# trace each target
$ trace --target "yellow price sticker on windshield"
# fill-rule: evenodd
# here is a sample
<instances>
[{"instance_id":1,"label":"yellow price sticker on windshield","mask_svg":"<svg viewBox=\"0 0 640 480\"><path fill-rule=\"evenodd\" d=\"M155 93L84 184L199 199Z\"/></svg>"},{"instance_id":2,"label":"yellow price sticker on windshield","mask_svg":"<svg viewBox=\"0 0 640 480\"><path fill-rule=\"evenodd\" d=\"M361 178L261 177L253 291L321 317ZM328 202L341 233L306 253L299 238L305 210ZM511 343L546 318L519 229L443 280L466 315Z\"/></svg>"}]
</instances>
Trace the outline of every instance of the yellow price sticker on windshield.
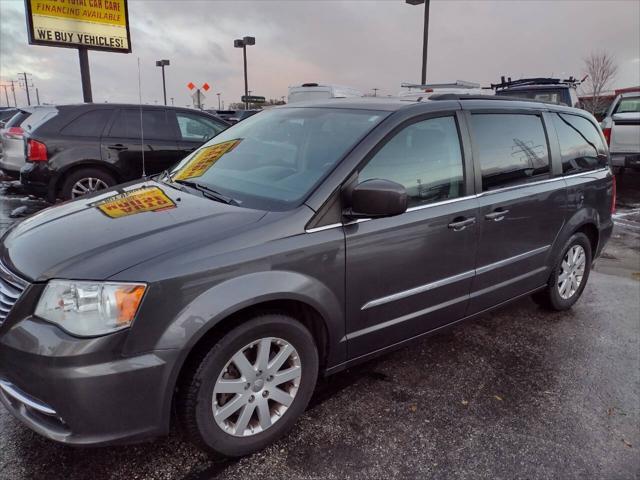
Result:
<instances>
[{"instance_id":1,"label":"yellow price sticker on windshield","mask_svg":"<svg viewBox=\"0 0 640 480\"><path fill-rule=\"evenodd\" d=\"M158 187L143 187L91 204L91 206L98 208L101 212L111 218L119 218L145 212L155 212L175 208L176 204Z\"/></svg>"},{"instance_id":2,"label":"yellow price sticker on windshield","mask_svg":"<svg viewBox=\"0 0 640 480\"><path fill-rule=\"evenodd\" d=\"M236 139L201 148L200 150L196 152L186 165L182 167L178 173L172 178L175 180L185 180L201 176L225 154L231 151L240 143L242 139Z\"/></svg>"}]
</instances>

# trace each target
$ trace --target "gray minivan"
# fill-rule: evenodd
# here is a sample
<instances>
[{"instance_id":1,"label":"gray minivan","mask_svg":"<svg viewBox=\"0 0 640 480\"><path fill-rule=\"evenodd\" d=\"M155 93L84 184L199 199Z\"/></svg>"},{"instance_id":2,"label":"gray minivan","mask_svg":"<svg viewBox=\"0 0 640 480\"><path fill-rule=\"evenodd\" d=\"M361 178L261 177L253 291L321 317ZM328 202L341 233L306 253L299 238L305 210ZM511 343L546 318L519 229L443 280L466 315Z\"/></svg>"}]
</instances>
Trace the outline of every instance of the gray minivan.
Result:
<instances>
[{"instance_id":1,"label":"gray minivan","mask_svg":"<svg viewBox=\"0 0 640 480\"><path fill-rule=\"evenodd\" d=\"M263 448L287 432L310 400L318 375L328 375L528 294L547 309L568 310L582 294L593 262L611 235L615 188L603 135L594 118L584 111L562 106L489 97L439 95L422 102L387 99L347 99L300 104L267 110L226 130L162 175L121 185L47 209L13 227L0 241L0 401L23 423L48 438L72 445L101 445L135 441L168 433L173 415L188 437L205 449L233 457Z\"/></svg>"}]
</instances>

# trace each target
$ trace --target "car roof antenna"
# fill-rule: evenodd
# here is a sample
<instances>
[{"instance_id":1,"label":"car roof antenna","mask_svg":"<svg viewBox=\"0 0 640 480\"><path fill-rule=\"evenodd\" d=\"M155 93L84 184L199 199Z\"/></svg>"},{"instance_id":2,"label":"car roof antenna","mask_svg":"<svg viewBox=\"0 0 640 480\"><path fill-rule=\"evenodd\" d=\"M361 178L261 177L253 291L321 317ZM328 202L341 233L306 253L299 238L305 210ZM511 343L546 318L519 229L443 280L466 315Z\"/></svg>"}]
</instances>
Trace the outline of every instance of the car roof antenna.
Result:
<instances>
[{"instance_id":1,"label":"car roof antenna","mask_svg":"<svg viewBox=\"0 0 640 480\"><path fill-rule=\"evenodd\" d=\"M146 176L145 161L145 156L143 122L142 98L141 89L141 76L140 63L140 59L138 56L137 60L138 66L138 81L139 99L140 121L141 143L142 167L142 177L145 178Z\"/></svg>"}]
</instances>

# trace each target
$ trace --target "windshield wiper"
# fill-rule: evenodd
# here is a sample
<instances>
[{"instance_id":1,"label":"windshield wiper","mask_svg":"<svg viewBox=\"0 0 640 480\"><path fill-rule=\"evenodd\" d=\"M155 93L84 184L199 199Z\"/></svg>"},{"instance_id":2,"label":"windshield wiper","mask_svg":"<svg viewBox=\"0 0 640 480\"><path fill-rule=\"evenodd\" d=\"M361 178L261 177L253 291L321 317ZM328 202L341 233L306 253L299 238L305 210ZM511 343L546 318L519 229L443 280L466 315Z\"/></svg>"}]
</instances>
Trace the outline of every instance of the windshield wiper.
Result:
<instances>
[{"instance_id":1,"label":"windshield wiper","mask_svg":"<svg viewBox=\"0 0 640 480\"><path fill-rule=\"evenodd\" d=\"M199 191L208 197L226 204L232 204L239 205L239 202L233 198L222 194L206 185L197 182L186 180L175 180L175 182L195 189Z\"/></svg>"}]
</instances>

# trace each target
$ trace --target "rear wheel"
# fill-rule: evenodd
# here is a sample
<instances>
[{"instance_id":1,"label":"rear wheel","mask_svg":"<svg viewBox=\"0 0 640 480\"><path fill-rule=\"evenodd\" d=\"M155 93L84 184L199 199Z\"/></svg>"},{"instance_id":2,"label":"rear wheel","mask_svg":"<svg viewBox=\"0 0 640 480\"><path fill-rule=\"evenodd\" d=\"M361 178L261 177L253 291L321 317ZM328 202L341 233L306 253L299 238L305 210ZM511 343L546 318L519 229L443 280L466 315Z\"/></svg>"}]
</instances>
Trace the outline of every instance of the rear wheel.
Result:
<instances>
[{"instance_id":1,"label":"rear wheel","mask_svg":"<svg viewBox=\"0 0 640 480\"><path fill-rule=\"evenodd\" d=\"M178 398L178 420L189 438L203 449L227 456L241 456L255 452L269 445L285 434L304 411L315 387L318 369L318 354L312 335L303 325L288 316L276 314L258 316L230 331L211 348L200 353L183 379Z\"/></svg>"},{"instance_id":2,"label":"rear wheel","mask_svg":"<svg viewBox=\"0 0 640 480\"><path fill-rule=\"evenodd\" d=\"M84 195L108 188L115 185L117 183L114 177L109 173L98 168L82 168L71 173L64 182L61 191L61 195L64 200L74 199Z\"/></svg>"},{"instance_id":3,"label":"rear wheel","mask_svg":"<svg viewBox=\"0 0 640 480\"><path fill-rule=\"evenodd\" d=\"M586 285L590 273L592 256L590 241L585 234L577 232L566 243L550 277L545 289L533 295L533 299L542 306L552 310L560 311L570 309L581 295Z\"/></svg>"}]
</instances>

